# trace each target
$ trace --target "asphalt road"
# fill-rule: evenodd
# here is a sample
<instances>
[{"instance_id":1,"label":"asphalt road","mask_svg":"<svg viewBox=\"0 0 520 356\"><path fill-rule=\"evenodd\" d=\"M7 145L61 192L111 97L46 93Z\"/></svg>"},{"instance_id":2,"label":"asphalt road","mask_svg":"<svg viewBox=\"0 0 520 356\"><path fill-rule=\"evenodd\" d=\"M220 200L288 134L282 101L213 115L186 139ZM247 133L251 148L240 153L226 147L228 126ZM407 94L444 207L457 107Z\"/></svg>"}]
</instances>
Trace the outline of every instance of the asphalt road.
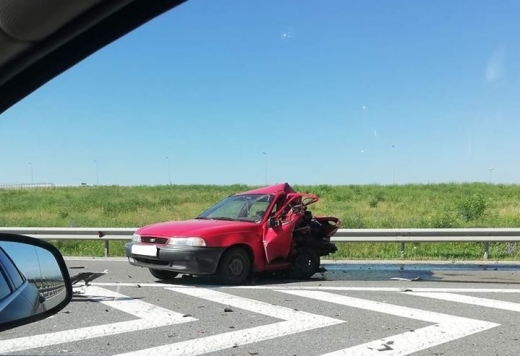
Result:
<instances>
[{"instance_id":1,"label":"asphalt road","mask_svg":"<svg viewBox=\"0 0 520 356\"><path fill-rule=\"evenodd\" d=\"M144 269L132 266L118 259L67 260L71 275L84 271L101 272L107 269L107 274L93 282L91 286L78 288L73 301L60 313L48 319L0 333L0 354L133 355L299 355L333 356L341 355L518 355L520 351L520 268L518 264L502 265L490 263L486 265L433 264L429 265L368 263L343 265L339 264L326 265L328 271L304 282L275 279L257 279L248 285L234 288L213 286L211 278L177 278L173 283L159 283Z\"/></svg>"}]
</instances>

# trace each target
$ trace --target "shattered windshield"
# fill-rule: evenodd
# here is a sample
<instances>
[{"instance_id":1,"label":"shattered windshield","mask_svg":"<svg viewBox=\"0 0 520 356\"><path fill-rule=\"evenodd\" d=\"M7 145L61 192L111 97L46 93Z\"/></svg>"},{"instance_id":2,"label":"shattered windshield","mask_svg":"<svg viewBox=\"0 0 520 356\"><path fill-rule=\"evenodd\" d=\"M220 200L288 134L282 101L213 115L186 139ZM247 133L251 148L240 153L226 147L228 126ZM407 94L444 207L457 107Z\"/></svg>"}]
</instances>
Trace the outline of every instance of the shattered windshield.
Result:
<instances>
[{"instance_id":1,"label":"shattered windshield","mask_svg":"<svg viewBox=\"0 0 520 356\"><path fill-rule=\"evenodd\" d=\"M262 220L273 198L273 195L257 194L247 194L243 195L239 195L231 196L223 200L201 214L196 219L207 219L241 221L245 221L258 222Z\"/></svg>"}]
</instances>

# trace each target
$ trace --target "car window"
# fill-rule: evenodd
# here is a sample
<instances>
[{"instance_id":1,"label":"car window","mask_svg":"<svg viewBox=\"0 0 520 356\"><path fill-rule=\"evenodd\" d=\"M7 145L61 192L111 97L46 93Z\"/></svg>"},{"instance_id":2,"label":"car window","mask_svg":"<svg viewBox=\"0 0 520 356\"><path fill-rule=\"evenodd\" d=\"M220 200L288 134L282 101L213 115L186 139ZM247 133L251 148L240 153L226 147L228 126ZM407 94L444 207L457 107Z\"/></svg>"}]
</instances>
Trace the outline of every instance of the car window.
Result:
<instances>
[{"instance_id":1,"label":"car window","mask_svg":"<svg viewBox=\"0 0 520 356\"><path fill-rule=\"evenodd\" d=\"M252 204L247 213L247 217L254 218L262 218L267 210L269 206L270 202L261 201L257 201Z\"/></svg>"},{"instance_id":2,"label":"car window","mask_svg":"<svg viewBox=\"0 0 520 356\"><path fill-rule=\"evenodd\" d=\"M215 210L213 213L208 215L208 217L219 217L238 218L240 213L245 205L245 201L243 200L234 200L223 206L219 209Z\"/></svg>"},{"instance_id":3,"label":"car window","mask_svg":"<svg viewBox=\"0 0 520 356\"><path fill-rule=\"evenodd\" d=\"M0 260L8 275L14 284L14 288L18 288L23 284L25 279L21 274L18 269L7 255L1 248L0 250Z\"/></svg>"},{"instance_id":4,"label":"car window","mask_svg":"<svg viewBox=\"0 0 520 356\"><path fill-rule=\"evenodd\" d=\"M272 196L261 194L250 194L246 195L241 195L231 196L221 201L198 216L199 219L213 219L238 220L254 222L260 221L268 207L271 201Z\"/></svg>"}]
</instances>

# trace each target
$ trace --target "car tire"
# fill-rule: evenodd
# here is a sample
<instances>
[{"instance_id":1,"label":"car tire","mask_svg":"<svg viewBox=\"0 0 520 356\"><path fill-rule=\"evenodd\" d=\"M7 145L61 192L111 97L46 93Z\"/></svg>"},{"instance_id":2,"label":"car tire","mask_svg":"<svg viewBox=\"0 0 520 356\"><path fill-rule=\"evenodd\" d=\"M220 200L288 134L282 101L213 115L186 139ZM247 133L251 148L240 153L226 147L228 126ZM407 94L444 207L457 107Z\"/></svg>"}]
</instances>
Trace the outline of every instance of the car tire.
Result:
<instances>
[{"instance_id":1,"label":"car tire","mask_svg":"<svg viewBox=\"0 0 520 356\"><path fill-rule=\"evenodd\" d=\"M320 265L321 261L319 257L316 252L311 249L307 248L299 248L296 252L291 259L291 264L289 273L292 278L299 279L308 279L318 272Z\"/></svg>"},{"instance_id":2,"label":"car tire","mask_svg":"<svg viewBox=\"0 0 520 356\"><path fill-rule=\"evenodd\" d=\"M251 276L252 266L251 257L245 249L241 247L232 247L225 252L220 259L216 274L217 279L221 284L230 285L239 285L244 283Z\"/></svg>"},{"instance_id":3,"label":"car tire","mask_svg":"<svg viewBox=\"0 0 520 356\"><path fill-rule=\"evenodd\" d=\"M169 271L165 270L149 269L150 273L156 278L162 280L171 280L177 277L178 273L176 272Z\"/></svg>"}]
</instances>

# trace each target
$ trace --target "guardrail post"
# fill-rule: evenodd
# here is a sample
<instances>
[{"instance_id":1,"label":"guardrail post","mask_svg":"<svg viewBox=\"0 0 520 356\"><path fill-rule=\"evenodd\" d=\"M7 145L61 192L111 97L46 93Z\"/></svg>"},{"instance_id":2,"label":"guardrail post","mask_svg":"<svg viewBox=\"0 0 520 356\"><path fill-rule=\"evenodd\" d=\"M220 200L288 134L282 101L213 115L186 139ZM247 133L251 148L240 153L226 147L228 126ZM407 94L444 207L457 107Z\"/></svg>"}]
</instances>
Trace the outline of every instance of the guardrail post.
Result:
<instances>
[{"instance_id":1,"label":"guardrail post","mask_svg":"<svg viewBox=\"0 0 520 356\"><path fill-rule=\"evenodd\" d=\"M104 243L104 256L107 257L109 256L109 240L105 240Z\"/></svg>"},{"instance_id":2,"label":"guardrail post","mask_svg":"<svg viewBox=\"0 0 520 356\"><path fill-rule=\"evenodd\" d=\"M489 242L484 242L484 259L487 260L489 256Z\"/></svg>"},{"instance_id":3,"label":"guardrail post","mask_svg":"<svg viewBox=\"0 0 520 356\"><path fill-rule=\"evenodd\" d=\"M401 258L404 258L405 252L405 243L403 242L401 242L400 247L400 252Z\"/></svg>"}]
</instances>

